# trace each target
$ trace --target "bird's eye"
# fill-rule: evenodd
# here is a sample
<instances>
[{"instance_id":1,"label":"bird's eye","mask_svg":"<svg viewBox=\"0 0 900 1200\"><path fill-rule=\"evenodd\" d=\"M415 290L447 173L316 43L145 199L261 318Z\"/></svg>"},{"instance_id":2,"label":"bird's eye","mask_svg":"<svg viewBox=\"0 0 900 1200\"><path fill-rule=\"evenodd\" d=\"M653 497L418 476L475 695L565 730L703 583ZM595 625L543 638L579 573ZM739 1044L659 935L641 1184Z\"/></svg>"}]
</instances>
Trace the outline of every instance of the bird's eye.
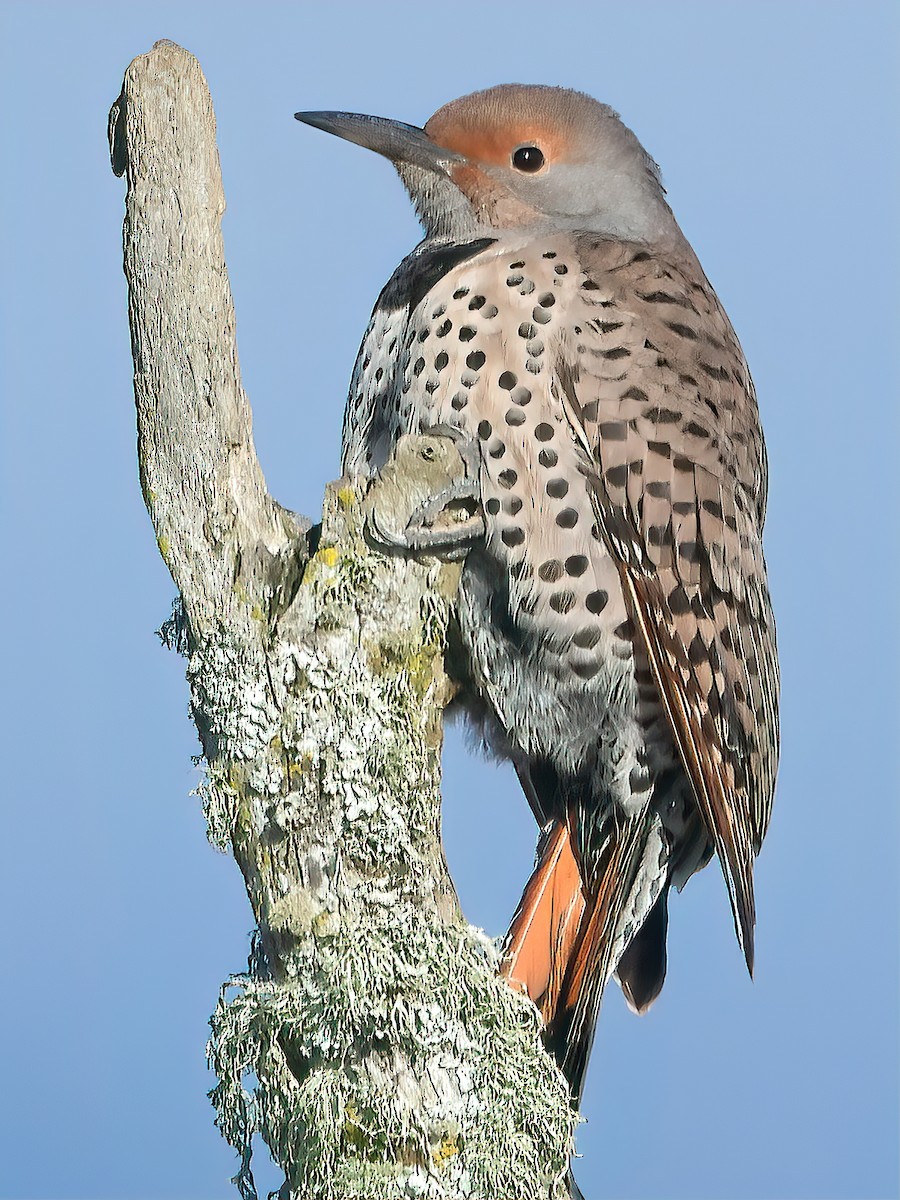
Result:
<instances>
[{"instance_id":1,"label":"bird's eye","mask_svg":"<svg viewBox=\"0 0 900 1200\"><path fill-rule=\"evenodd\" d=\"M535 173L543 167L545 160L543 153L538 147L531 145L526 145L515 150L512 156L512 164L517 170L527 173Z\"/></svg>"}]
</instances>

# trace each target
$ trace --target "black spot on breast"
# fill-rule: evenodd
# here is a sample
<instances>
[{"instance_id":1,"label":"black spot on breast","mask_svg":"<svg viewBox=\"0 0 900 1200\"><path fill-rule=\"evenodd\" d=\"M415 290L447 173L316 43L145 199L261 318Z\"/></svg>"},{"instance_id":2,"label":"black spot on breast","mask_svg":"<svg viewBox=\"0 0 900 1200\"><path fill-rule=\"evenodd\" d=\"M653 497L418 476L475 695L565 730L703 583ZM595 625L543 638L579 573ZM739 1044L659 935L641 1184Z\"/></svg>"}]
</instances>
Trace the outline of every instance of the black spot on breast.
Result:
<instances>
[{"instance_id":1,"label":"black spot on breast","mask_svg":"<svg viewBox=\"0 0 900 1200\"><path fill-rule=\"evenodd\" d=\"M449 364L449 355L444 351L442 351L436 356L434 364L436 370L441 371Z\"/></svg>"},{"instance_id":2,"label":"black spot on breast","mask_svg":"<svg viewBox=\"0 0 900 1200\"><path fill-rule=\"evenodd\" d=\"M468 308L471 311L476 311L484 306L485 302L485 297L480 295L476 295L469 301Z\"/></svg>"},{"instance_id":3,"label":"black spot on breast","mask_svg":"<svg viewBox=\"0 0 900 1200\"><path fill-rule=\"evenodd\" d=\"M549 496L555 499L562 499L567 495L569 488L569 484L567 480L563 478L557 478L549 481L546 486L546 491Z\"/></svg>"},{"instance_id":4,"label":"black spot on breast","mask_svg":"<svg viewBox=\"0 0 900 1200\"><path fill-rule=\"evenodd\" d=\"M632 768L629 774L629 786L632 793L643 793L649 791L651 784L651 776L645 764L641 763Z\"/></svg>"},{"instance_id":5,"label":"black spot on breast","mask_svg":"<svg viewBox=\"0 0 900 1200\"><path fill-rule=\"evenodd\" d=\"M466 342L470 341L475 337L476 333L475 328L465 325L459 329L458 337L461 342Z\"/></svg>"},{"instance_id":6,"label":"black spot on breast","mask_svg":"<svg viewBox=\"0 0 900 1200\"><path fill-rule=\"evenodd\" d=\"M594 648L600 639L601 635L600 629L596 626L587 626L578 630L573 637L573 644L582 649L590 650Z\"/></svg>"},{"instance_id":7,"label":"black spot on breast","mask_svg":"<svg viewBox=\"0 0 900 1200\"><path fill-rule=\"evenodd\" d=\"M493 431L491 423L486 420L482 420L478 426L478 435L482 440L486 440L491 436Z\"/></svg>"},{"instance_id":8,"label":"black spot on breast","mask_svg":"<svg viewBox=\"0 0 900 1200\"><path fill-rule=\"evenodd\" d=\"M585 600L585 605L588 611L594 614L598 614L603 611L607 604L609 599L608 594L605 590L599 589L588 593Z\"/></svg>"},{"instance_id":9,"label":"black spot on breast","mask_svg":"<svg viewBox=\"0 0 900 1200\"><path fill-rule=\"evenodd\" d=\"M576 598L574 592L567 590L564 590L553 593L550 599L550 607L555 611L562 614L568 613L576 605Z\"/></svg>"},{"instance_id":10,"label":"black spot on breast","mask_svg":"<svg viewBox=\"0 0 900 1200\"><path fill-rule=\"evenodd\" d=\"M557 453L551 449L542 449L538 456L538 460L541 466L545 468L551 468L557 465L558 459Z\"/></svg>"},{"instance_id":11,"label":"black spot on breast","mask_svg":"<svg viewBox=\"0 0 900 1200\"><path fill-rule=\"evenodd\" d=\"M523 425L527 419L525 413L519 408L510 408L505 414L505 421L509 426L516 427Z\"/></svg>"},{"instance_id":12,"label":"black spot on breast","mask_svg":"<svg viewBox=\"0 0 900 1200\"><path fill-rule=\"evenodd\" d=\"M600 664L595 661L589 661L587 662L576 662L571 664L571 668L574 674L586 681L591 679L596 676L600 669Z\"/></svg>"},{"instance_id":13,"label":"black spot on breast","mask_svg":"<svg viewBox=\"0 0 900 1200\"><path fill-rule=\"evenodd\" d=\"M589 563L587 557L583 555L574 555L567 558L565 562L565 569L567 574L574 578L582 576L587 570Z\"/></svg>"},{"instance_id":14,"label":"black spot on breast","mask_svg":"<svg viewBox=\"0 0 900 1200\"><path fill-rule=\"evenodd\" d=\"M504 371L500 376L498 380L499 386L505 390L510 390L516 386L517 378L515 374L509 371Z\"/></svg>"},{"instance_id":15,"label":"black spot on breast","mask_svg":"<svg viewBox=\"0 0 900 1200\"><path fill-rule=\"evenodd\" d=\"M541 422L534 428L534 435L537 440L541 442L545 442L551 440L554 435L554 431L553 426L545 422Z\"/></svg>"},{"instance_id":16,"label":"black spot on breast","mask_svg":"<svg viewBox=\"0 0 900 1200\"><path fill-rule=\"evenodd\" d=\"M509 489L517 483L518 477L516 471L510 468L500 472L498 479L502 487Z\"/></svg>"},{"instance_id":17,"label":"black spot on breast","mask_svg":"<svg viewBox=\"0 0 900 1200\"><path fill-rule=\"evenodd\" d=\"M453 326L451 321L448 319L443 321L436 331L437 337L445 337L451 330Z\"/></svg>"},{"instance_id":18,"label":"black spot on breast","mask_svg":"<svg viewBox=\"0 0 900 1200\"><path fill-rule=\"evenodd\" d=\"M524 407L530 402L532 394L530 390L523 386L516 386L511 393L511 398L515 404Z\"/></svg>"},{"instance_id":19,"label":"black spot on breast","mask_svg":"<svg viewBox=\"0 0 900 1200\"><path fill-rule=\"evenodd\" d=\"M561 510L557 515L555 519L558 526L562 528L572 528L578 523L578 513L575 509L567 507Z\"/></svg>"},{"instance_id":20,"label":"black spot on breast","mask_svg":"<svg viewBox=\"0 0 900 1200\"><path fill-rule=\"evenodd\" d=\"M485 508L489 515L495 516L500 512L500 501L496 498L490 498L486 501Z\"/></svg>"},{"instance_id":21,"label":"black spot on breast","mask_svg":"<svg viewBox=\"0 0 900 1200\"><path fill-rule=\"evenodd\" d=\"M480 351L474 351L467 355L466 362L467 367L474 371L479 370L483 365L485 361L485 354Z\"/></svg>"},{"instance_id":22,"label":"black spot on breast","mask_svg":"<svg viewBox=\"0 0 900 1200\"><path fill-rule=\"evenodd\" d=\"M554 559L550 559L541 564L538 570L538 575L543 581L551 583L557 582L563 576L563 567L561 561Z\"/></svg>"},{"instance_id":23,"label":"black spot on breast","mask_svg":"<svg viewBox=\"0 0 900 1200\"><path fill-rule=\"evenodd\" d=\"M506 546L515 547L521 545L525 539L525 533L520 527L513 527L505 530L501 533L501 539Z\"/></svg>"}]
</instances>

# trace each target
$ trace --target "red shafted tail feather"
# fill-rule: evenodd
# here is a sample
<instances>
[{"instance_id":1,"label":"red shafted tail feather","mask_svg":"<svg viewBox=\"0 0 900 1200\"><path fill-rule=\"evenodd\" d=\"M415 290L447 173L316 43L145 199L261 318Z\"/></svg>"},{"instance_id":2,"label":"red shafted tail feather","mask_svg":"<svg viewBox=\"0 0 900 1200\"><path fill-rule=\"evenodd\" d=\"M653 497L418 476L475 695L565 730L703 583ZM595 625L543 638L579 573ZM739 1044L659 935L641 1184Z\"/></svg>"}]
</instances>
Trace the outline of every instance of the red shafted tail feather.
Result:
<instances>
[{"instance_id":1,"label":"red shafted tail feather","mask_svg":"<svg viewBox=\"0 0 900 1200\"><path fill-rule=\"evenodd\" d=\"M555 821L542 840L537 864L523 894L507 935L502 972L512 986L517 986L526 991L548 1022L555 1011L564 976L576 942L586 907L579 871L573 852L568 827L563 821Z\"/></svg>"},{"instance_id":2,"label":"red shafted tail feather","mask_svg":"<svg viewBox=\"0 0 900 1200\"><path fill-rule=\"evenodd\" d=\"M536 867L526 887L507 936L503 973L511 985L525 989L542 1013L546 1027L545 1040L569 1081L576 1104L580 1096L600 1003L607 980L617 964L613 960L618 925L641 868L647 832L644 818L611 825L608 838L599 859L596 893L588 899L583 888L567 822L553 821L542 840ZM645 1012L659 992L665 975L666 891L664 887L646 922L619 963L626 997L634 1011Z\"/></svg>"}]
</instances>

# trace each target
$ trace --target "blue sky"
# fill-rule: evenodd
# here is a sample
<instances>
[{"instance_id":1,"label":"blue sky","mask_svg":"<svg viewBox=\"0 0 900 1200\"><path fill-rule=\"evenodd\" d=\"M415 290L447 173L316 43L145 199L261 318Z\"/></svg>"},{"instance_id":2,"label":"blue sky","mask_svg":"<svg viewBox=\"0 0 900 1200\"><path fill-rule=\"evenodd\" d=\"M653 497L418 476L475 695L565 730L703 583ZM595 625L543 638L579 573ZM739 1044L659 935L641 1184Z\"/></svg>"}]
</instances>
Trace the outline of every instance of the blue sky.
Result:
<instances>
[{"instance_id":1,"label":"blue sky","mask_svg":"<svg viewBox=\"0 0 900 1200\"><path fill-rule=\"evenodd\" d=\"M672 904L669 982L648 1018L632 1018L614 989L604 1005L587 1087L578 1174L588 1200L878 1200L898 1194L897 563L897 7L891 4L774 2L481 4L440 5L3 3L0 32L5 184L0 197L3 545L5 836L0 1012L6 1080L0 1135L2 1197L225 1200L236 1163L213 1127L203 1049L219 983L244 965L252 919L236 866L205 843L183 664L154 638L174 596L138 492L121 240L123 186L108 170L105 117L130 59L166 36L197 54L213 89L228 207L224 227L245 383L254 407L257 445L271 492L286 506L312 515L337 467L342 404L356 348L378 290L418 232L401 187L384 161L293 122L295 109L344 108L422 122L447 99L496 82L543 82L578 87L617 107L661 165L674 209L734 321L754 372L768 439L771 481L767 545L784 676L784 752L774 819L758 869L757 979L746 979L720 874L710 868ZM469 919L499 935L529 871L535 831L511 774L472 756L454 730L445 752L445 836L452 869Z\"/></svg>"}]
</instances>

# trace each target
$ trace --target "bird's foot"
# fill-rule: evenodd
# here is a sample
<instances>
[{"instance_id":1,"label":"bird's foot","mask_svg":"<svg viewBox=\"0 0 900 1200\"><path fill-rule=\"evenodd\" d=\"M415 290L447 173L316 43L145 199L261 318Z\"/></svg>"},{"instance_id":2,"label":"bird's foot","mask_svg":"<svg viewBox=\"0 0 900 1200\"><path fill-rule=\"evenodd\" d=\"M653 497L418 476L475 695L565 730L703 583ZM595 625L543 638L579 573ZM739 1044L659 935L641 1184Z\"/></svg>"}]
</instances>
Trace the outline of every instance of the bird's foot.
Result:
<instances>
[{"instance_id":1,"label":"bird's foot","mask_svg":"<svg viewBox=\"0 0 900 1200\"><path fill-rule=\"evenodd\" d=\"M418 435L404 435L399 439L392 457L373 482L365 499L367 535L377 547L385 551L429 555L448 561L457 561L484 538L485 528L480 506L477 448L459 431L448 426L436 426Z\"/></svg>"}]
</instances>

